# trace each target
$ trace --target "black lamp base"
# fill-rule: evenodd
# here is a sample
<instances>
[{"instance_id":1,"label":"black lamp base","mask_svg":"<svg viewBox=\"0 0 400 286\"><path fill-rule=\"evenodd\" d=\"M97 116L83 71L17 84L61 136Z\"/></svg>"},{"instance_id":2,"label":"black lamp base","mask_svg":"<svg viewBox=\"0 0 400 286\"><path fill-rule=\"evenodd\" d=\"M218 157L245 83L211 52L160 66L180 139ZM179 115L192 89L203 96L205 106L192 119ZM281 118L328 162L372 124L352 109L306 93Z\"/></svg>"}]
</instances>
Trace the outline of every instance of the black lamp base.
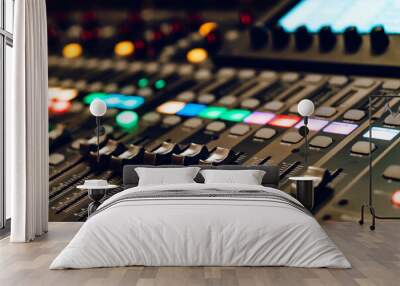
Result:
<instances>
[{"instance_id":1,"label":"black lamp base","mask_svg":"<svg viewBox=\"0 0 400 286\"><path fill-rule=\"evenodd\" d=\"M308 210L312 210L314 206L314 197L313 180L297 180L296 183L297 195L296 193L297 198Z\"/></svg>"},{"instance_id":2,"label":"black lamp base","mask_svg":"<svg viewBox=\"0 0 400 286\"><path fill-rule=\"evenodd\" d=\"M88 189L88 197L93 201L89 204L88 209L88 216L92 215L97 209L100 206L101 202L101 198L102 200L106 194L106 189Z\"/></svg>"}]
</instances>

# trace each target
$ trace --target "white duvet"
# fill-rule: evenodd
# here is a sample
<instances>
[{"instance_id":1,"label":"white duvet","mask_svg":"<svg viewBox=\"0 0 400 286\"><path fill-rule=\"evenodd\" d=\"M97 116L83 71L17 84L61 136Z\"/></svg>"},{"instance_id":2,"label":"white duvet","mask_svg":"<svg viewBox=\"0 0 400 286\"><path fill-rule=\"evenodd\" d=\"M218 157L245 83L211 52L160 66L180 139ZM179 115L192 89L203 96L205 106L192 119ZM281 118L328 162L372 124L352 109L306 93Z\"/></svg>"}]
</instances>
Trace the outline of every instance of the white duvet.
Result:
<instances>
[{"instance_id":1,"label":"white duvet","mask_svg":"<svg viewBox=\"0 0 400 286\"><path fill-rule=\"evenodd\" d=\"M87 221L68 245L51 264L50 269L108 267L135 265L159 266L276 266L350 268L350 264L314 218L309 214L289 204L260 198L210 197L155 198L135 200L120 200L136 192L177 190L202 191L209 189L233 191L254 190L263 191L283 198L287 201L298 202L290 196L276 189L250 185L214 184L184 184L172 185L137 187L126 190L110 198L101 205L98 212Z\"/></svg>"}]
</instances>

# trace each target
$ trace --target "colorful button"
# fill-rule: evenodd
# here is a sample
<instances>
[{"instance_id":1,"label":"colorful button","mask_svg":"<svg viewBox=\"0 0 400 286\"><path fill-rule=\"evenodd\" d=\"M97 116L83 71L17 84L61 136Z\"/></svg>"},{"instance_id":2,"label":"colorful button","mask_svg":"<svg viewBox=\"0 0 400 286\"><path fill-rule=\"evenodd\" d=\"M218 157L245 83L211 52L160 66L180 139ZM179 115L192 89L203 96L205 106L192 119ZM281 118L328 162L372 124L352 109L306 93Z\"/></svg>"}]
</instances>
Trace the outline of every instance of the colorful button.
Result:
<instances>
[{"instance_id":1,"label":"colorful button","mask_svg":"<svg viewBox=\"0 0 400 286\"><path fill-rule=\"evenodd\" d=\"M54 100L56 101L51 101L49 105L49 109L52 113L57 114L63 114L67 112L71 109L72 103L69 101L60 101Z\"/></svg>"},{"instance_id":2,"label":"colorful button","mask_svg":"<svg viewBox=\"0 0 400 286\"><path fill-rule=\"evenodd\" d=\"M106 93L102 93L94 92L89 94L83 98L83 102L88 105L95 99L99 99L104 100L107 96L107 94Z\"/></svg>"},{"instance_id":3,"label":"colorful button","mask_svg":"<svg viewBox=\"0 0 400 286\"><path fill-rule=\"evenodd\" d=\"M337 134L343 135L347 135L349 134L359 126L355 124L354 124L339 122L333 122L323 129L323 132Z\"/></svg>"},{"instance_id":4,"label":"colorful button","mask_svg":"<svg viewBox=\"0 0 400 286\"><path fill-rule=\"evenodd\" d=\"M297 116L293 115L277 115L274 119L267 123L272 126L288 128L292 127L297 123L299 122L301 118Z\"/></svg>"},{"instance_id":5,"label":"colorful button","mask_svg":"<svg viewBox=\"0 0 400 286\"><path fill-rule=\"evenodd\" d=\"M104 101L106 103L107 107L112 108L117 108L121 102L120 96L117 94L113 94L111 95L107 95Z\"/></svg>"},{"instance_id":6,"label":"colorful button","mask_svg":"<svg viewBox=\"0 0 400 286\"><path fill-rule=\"evenodd\" d=\"M256 124L263 125L267 123L275 117L275 115L274 113L264 112L253 112L252 114L245 118L244 122L251 124Z\"/></svg>"},{"instance_id":7,"label":"colorful button","mask_svg":"<svg viewBox=\"0 0 400 286\"><path fill-rule=\"evenodd\" d=\"M80 57L83 53L83 49L81 45L77 43L69 43L63 47L63 51L62 51L64 58L72 59Z\"/></svg>"},{"instance_id":8,"label":"colorful button","mask_svg":"<svg viewBox=\"0 0 400 286\"><path fill-rule=\"evenodd\" d=\"M400 207L400 191L397 191L393 193L391 200L394 206L395 205L396 207Z\"/></svg>"},{"instance_id":9,"label":"colorful button","mask_svg":"<svg viewBox=\"0 0 400 286\"><path fill-rule=\"evenodd\" d=\"M142 97L136 96L131 96L120 94L114 93L110 94L104 93L90 93L90 94L85 97L84 96L83 102L88 105L95 99L99 99L103 100L106 104L108 108L115 108L122 109L133 110L139 107L144 104L144 100Z\"/></svg>"},{"instance_id":10,"label":"colorful button","mask_svg":"<svg viewBox=\"0 0 400 286\"><path fill-rule=\"evenodd\" d=\"M199 117L210 119L218 119L227 109L224 107L220 107L212 106L204 109L199 113Z\"/></svg>"},{"instance_id":11,"label":"colorful button","mask_svg":"<svg viewBox=\"0 0 400 286\"><path fill-rule=\"evenodd\" d=\"M162 79L159 79L161 80L157 80L154 84L154 87L159 90L164 88L166 85L166 81Z\"/></svg>"},{"instance_id":12,"label":"colorful button","mask_svg":"<svg viewBox=\"0 0 400 286\"><path fill-rule=\"evenodd\" d=\"M53 99L63 101L70 101L77 97L78 95L78 90L69 88L50 87L48 90L49 98L49 99Z\"/></svg>"},{"instance_id":13,"label":"colorful button","mask_svg":"<svg viewBox=\"0 0 400 286\"><path fill-rule=\"evenodd\" d=\"M239 109L231 109L221 114L220 119L227 120L227 121L242 122L245 118L251 114L251 112L247 110Z\"/></svg>"},{"instance_id":14,"label":"colorful button","mask_svg":"<svg viewBox=\"0 0 400 286\"><path fill-rule=\"evenodd\" d=\"M165 103L164 103L158 107L157 107L156 111L161 113L168 114L175 114L185 107L186 104L182 102L174 101L169 101Z\"/></svg>"},{"instance_id":15,"label":"colorful button","mask_svg":"<svg viewBox=\"0 0 400 286\"><path fill-rule=\"evenodd\" d=\"M119 97L120 102L119 103L116 107L120 109L124 109L133 110L139 107L144 104L145 101L144 98L137 96L129 96L117 94L114 94Z\"/></svg>"},{"instance_id":16,"label":"colorful button","mask_svg":"<svg viewBox=\"0 0 400 286\"><path fill-rule=\"evenodd\" d=\"M189 103L185 105L183 109L182 109L176 114L183 116L197 116L202 110L206 108L206 106L201 104L200 104Z\"/></svg>"},{"instance_id":17,"label":"colorful button","mask_svg":"<svg viewBox=\"0 0 400 286\"><path fill-rule=\"evenodd\" d=\"M307 126L309 130L314 131L318 131L325 127L329 122L330 121L324 120L311 118L308 120L308 124ZM301 121L294 127L298 129L304 125L304 120Z\"/></svg>"},{"instance_id":18,"label":"colorful button","mask_svg":"<svg viewBox=\"0 0 400 286\"><path fill-rule=\"evenodd\" d=\"M117 43L114 48L114 52L117 56L126 57L131 55L134 53L135 49L134 43L130 41L122 41L118 43Z\"/></svg>"},{"instance_id":19,"label":"colorful button","mask_svg":"<svg viewBox=\"0 0 400 286\"><path fill-rule=\"evenodd\" d=\"M198 64L203 62L208 58L208 54L206 50L202 48L194 48L187 53L186 57L189 62L193 64Z\"/></svg>"},{"instance_id":20,"label":"colorful button","mask_svg":"<svg viewBox=\"0 0 400 286\"><path fill-rule=\"evenodd\" d=\"M131 129L137 126L139 119L139 117L137 113L132 111L124 111L120 113L119 113L116 118L116 122L121 128L126 129Z\"/></svg>"},{"instance_id":21,"label":"colorful button","mask_svg":"<svg viewBox=\"0 0 400 286\"><path fill-rule=\"evenodd\" d=\"M139 88L143 88L148 86L149 82L150 81L146 78L142 78L138 80L137 84Z\"/></svg>"},{"instance_id":22,"label":"colorful button","mask_svg":"<svg viewBox=\"0 0 400 286\"><path fill-rule=\"evenodd\" d=\"M377 139L382 140L389 141L396 137L400 132L399 130L386 128L376 127L372 127L371 132L371 138L373 139ZM364 139L365 138L369 138L369 129L367 132L363 134Z\"/></svg>"}]
</instances>

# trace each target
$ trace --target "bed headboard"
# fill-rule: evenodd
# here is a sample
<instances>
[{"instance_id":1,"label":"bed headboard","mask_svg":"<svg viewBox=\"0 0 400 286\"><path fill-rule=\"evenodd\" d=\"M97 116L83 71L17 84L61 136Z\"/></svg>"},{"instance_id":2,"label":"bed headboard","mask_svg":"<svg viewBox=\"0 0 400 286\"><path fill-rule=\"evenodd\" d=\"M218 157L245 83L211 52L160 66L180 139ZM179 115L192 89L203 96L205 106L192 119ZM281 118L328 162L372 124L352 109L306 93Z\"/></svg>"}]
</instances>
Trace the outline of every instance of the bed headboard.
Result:
<instances>
[{"instance_id":1,"label":"bed headboard","mask_svg":"<svg viewBox=\"0 0 400 286\"><path fill-rule=\"evenodd\" d=\"M279 188L279 168L276 166L258 165L254 166L232 165L209 166L207 165L194 165L203 169L214 169L237 170L244 170L253 169L262 170L266 172L262 182L262 185L270 187ZM158 166L150 165L125 165L123 169L123 184L125 189L137 186L139 179L135 169L137 167L173 168L186 167L181 165L162 165ZM196 182L200 183L204 182L204 178L199 173L195 179Z\"/></svg>"}]
</instances>

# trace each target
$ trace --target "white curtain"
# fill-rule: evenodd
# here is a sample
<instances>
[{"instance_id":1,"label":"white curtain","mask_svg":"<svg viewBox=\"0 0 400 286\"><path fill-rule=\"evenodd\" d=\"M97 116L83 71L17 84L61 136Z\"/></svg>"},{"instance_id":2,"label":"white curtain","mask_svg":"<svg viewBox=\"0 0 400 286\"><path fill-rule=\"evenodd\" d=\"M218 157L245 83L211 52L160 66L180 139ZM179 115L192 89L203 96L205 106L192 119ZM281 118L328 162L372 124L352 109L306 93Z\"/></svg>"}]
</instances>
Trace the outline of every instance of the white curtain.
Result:
<instances>
[{"instance_id":1,"label":"white curtain","mask_svg":"<svg viewBox=\"0 0 400 286\"><path fill-rule=\"evenodd\" d=\"M10 97L6 99L7 110L6 115L6 163L8 168L6 172L6 187L11 188L11 233L10 242L28 242L43 234L48 228L48 113L47 109L48 99L47 36L46 9L45 0L16 0L15 4L14 33L14 49L13 92Z\"/></svg>"}]
</instances>

